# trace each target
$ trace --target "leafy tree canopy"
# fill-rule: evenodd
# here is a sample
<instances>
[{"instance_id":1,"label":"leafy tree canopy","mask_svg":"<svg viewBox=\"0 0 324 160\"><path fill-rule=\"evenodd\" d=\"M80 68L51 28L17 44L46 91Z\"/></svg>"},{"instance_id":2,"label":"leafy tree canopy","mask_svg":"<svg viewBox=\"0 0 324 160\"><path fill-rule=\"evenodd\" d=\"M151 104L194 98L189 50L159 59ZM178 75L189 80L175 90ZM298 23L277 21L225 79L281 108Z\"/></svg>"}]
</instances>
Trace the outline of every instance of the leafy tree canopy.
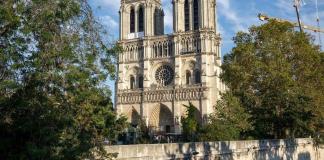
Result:
<instances>
[{"instance_id":1,"label":"leafy tree canopy","mask_svg":"<svg viewBox=\"0 0 324 160\"><path fill-rule=\"evenodd\" d=\"M113 110L110 97L111 93L105 82L109 77L114 78L114 61L115 51L109 43L102 38L104 31L100 25L93 17L91 9L86 0L6 0L0 2L0 144L0 159L76 159L108 157L102 147L105 138L113 141L118 133L122 131L125 126L125 118L118 119Z\"/></svg>"},{"instance_id":2,"label":"leafy tree canopy","mask_svg":"<svg viewBox=\"0 0 324 160\"><path fill-rule=\"evenodd\" d=\"M186 116L181 118L182 129L182 133L185 141L189 141L191 142L196 140L197 132L199 128L198 124L199 116L197 112L197 110L195 106L190 102L189 101L189 105L184 105L186 108Z\"/></svg>"},{"instance_id":3,"label":"leafy tree canopy","mask_svg":"<svg viewBox=\"0 0 324 160\"><path fill-rule=\"evenodd\" d=\"M233 140L237 140L246 137L242 137L243 133L252 130L251 116L240 103L239 99L235 97L232 93L228 92L223 94L222 93L222 98L217 103L215 107L214 113L210 114L208 120L210 121L202 127L199 132L199 139L202 141L216 141Z\"/></svg>"},{"instance_id":4,"label":"leafy tree canopy","mask_svg":"<svg viewBox=\"0 0 324 160\"><path fill-rule=\"evenodd\" d=\"M241 104L252 116L254 122L254 129L250 134L257 138L282 138L305 137L311 135L318 130L320 122L323 122L324 106L324 57L318 46L315 45L311 36L306 33L296 32L292 24L273 21L259 26L252 26L247 33L239 32L234 39L236 45L229 54L224 57L222 78L234 96L238 97Z\"/></svg>"}]
</instances>

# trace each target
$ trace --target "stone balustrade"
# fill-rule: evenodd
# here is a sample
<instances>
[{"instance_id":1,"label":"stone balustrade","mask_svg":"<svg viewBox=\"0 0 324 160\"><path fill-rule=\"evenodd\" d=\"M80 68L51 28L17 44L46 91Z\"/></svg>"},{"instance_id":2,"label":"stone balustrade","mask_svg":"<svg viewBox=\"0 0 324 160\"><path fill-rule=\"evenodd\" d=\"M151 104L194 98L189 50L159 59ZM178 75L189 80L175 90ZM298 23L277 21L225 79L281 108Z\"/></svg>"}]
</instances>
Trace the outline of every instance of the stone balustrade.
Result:
<instances>
[{"instance_id":1,"label":"stone balustrade","mask_svg":"<svg viewBox=\"0 0 324 160\"><path fill-rule=\"evenodd\" d=\"M133 90L120 90L118 95L117 96L117 103L120 104L131 104L138 103L145 102L170 102L175 100L176 101L181 101L198 100L202 98L205 98L204 91L206 91L208 87L202 87L198 85L196 86L192 86L177 88L168 87L162 88L147 89L143 90L139 89Z\"/></svg>"}]
</instances>

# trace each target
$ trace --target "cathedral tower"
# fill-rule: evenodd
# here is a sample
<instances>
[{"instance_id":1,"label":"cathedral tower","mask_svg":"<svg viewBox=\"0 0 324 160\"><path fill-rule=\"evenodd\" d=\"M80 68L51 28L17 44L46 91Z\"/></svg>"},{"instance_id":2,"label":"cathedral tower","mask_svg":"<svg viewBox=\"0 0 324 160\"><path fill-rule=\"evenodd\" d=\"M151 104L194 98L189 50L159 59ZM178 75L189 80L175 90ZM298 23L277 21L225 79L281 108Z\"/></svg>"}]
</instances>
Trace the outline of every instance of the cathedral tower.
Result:
<instances>
[{"instance_id":1,"label":"cathedral tower","mask_svg":"<svg viewBox=\"0 0 324 160\"><path fill-rule=\"evenodd\" d=\"M216 32L215 0L172 0L173 5L174 33L169 35L164 35L164 23L163 19L164 15L160 0L122 0L120 11L120 39L119 44L123 47L123 52L119 55L118 64L118 79L116 82L116 108L118 113L126 115L131 123L135 125L142 119L150 129L152 133L160 132L165 133L181 133L181 125L180 121L181 117L185 115L186 109L183 105L187 105L191 101L196 107L196 118L202 123L206 122L207 115L213 111L213 107L219 98L219 94L224 88L219 78L220 68L220 37Z\"/></svg>"},{"instance_id":2,"label":"cathedral tower","mask_svg":"<svg viewBox=\"0 0 324 160\"><path fill-rule=\"evenodd\" d=\"M128 39L132 39L141 37L145 36L164 35L163 25L164 27L164 15L163 11L161 7L161 0L121 0L120 15L120 40Z\"/></svg>"},{"instance_id":3,"label":"cathedral tower","mask_svg":"<svg viewBox=\"0 0 324 160\"><path fill-rule=\"evenodd\" d=\"M216 1L214 0L172 0L173 6L173 13L174 17L173 22L174 32L176 33L178 32L198 30L208 29L211 30L216 31L216 15L215 11L216 7Z\"/></svg>"}]
</instances>

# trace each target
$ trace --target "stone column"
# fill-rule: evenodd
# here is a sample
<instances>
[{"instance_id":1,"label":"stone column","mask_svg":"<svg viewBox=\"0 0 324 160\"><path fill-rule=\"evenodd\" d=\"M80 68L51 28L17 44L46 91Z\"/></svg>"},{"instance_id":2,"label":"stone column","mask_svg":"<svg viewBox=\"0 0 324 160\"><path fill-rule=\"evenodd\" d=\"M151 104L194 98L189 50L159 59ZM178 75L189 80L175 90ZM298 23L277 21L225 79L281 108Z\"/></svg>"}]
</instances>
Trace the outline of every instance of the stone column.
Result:
<instances>
[{"instance_id":1,"label":"stone column","mask_svg":"<svg viewBox=\"0 0 324 160\"><path fill-rule=\"evenodd\" d=\"M139 20L138 11L140 6L137 6L135 9L135 32L136 34L139 30L138 25L139 25L138 20Z\"/></svg>"},{"instance_id":2,"label":"stone column","mask_svg":"<svg viewBox=\"0 0 324 160\"><path fill-rule=\"evenodd\" d=\"M145 36L152 36L153 34L152 35L153 31L152 33L153 27L151 26L154 26L153 20L154 18L152 17L155 17L151 14L153 14L152 12L152 8L153 8L155 7L151 4L147 4L145 5L144 14L144 32Z\"/></svg>"},{"instance_id":3,"label":"stone column","mask_svg":"<svg viewBox=\"0 0 324 160\"><path fill-rule=\"evenodd\" d=\"M129 24L130 26L129 18L129 14L126 10L124 6L121 6L119 13L120 16L119 21L120 39L121 40L123 40L127 38L127 34L129 33Z\"/></svg>"},{"instance_id":4,"label":"stone column","mask_svg":"<svg viewBox=\"0 0 324 160\"><path fill-rule=\"evenodd\" d=\"M123 22L122 24L123 20L124 17L122 12L120 9L119 14L119 39L122 40L123 38Z\"/></svg>"},{"instance_id":5,"label":"stone column","mask_svg":"<svg viewBox=\"0 0 324 160\"><path fill-rule=\"evenodd\" d=\"M217 27L216 26L217 19L216 14L216 5L215 0L211 0L211 4L212 8L210 12L210 17L209 24L210 22L210 27L216 32Z\"/></svg>"},{"instance_id":6,"label":"stone column","mask_svg":"<svg viewBox=\"0 0 324 160\"><path fill-rule=\"evenodd\" d=\"M194 30L194 23L193 25L194 21L193 6L193 0L189 0L189 26L190 30Z\"/></svg>"},{"instance_id":7,"label":"stone column","mask_svg":"<svg viewBox=\"0 0 324 160\"><path fill-rule=\"evenodd\" d=\"M174 22L173 29L174 27L174 32L180 32L185 30L184 25L184 0L174 0L172 1L173 5L173 12Z\"/></svg>"}]
</instances>

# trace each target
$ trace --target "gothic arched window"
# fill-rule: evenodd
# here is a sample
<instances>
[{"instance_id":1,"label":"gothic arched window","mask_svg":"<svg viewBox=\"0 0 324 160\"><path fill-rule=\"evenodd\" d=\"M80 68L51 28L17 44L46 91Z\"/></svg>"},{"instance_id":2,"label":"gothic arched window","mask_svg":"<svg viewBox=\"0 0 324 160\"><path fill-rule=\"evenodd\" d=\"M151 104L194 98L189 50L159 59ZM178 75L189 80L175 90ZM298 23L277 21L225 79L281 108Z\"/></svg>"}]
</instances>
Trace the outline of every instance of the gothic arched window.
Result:
<instances>
[{"instance_id":1,"label":"gothic arched window","mask_svg":"<svg viewBox=\"0 0 324 160\"><path fill-rule=\"evenodd\" d=\"M159 57L162 57L163 49L163 45L161 43L159 46Z\"/></svg>"},{"instance_id":2,"label":"gothic arched window","mask_svg":"<svg viewBox=\"0 0 324 160\"><path fill-rule=\"evenodd\" d=\"M131 75L130 78L130 89L134 89L135 87L135 80L134 76Z\"/></svg>"},{"instance_id":3,"label":"gothic arched window","mask_svg":"<svg viewBox=\"0 0 324 160\"><path fill-rule=\"evenodd\" d=\"M139 76L138 80L139 82L139 88L143 88L143 80L144 82L143 76Z\"/></svg>"},{"instance_id":4,"label":"gothic arched window","mask_svg":"<svg viewBox=\"0 0 324 160\"><path fill-rule=\"evenodd\" d=\"M135 13L134 8L131 8L130 15L130 33L134 33L135 31Z\"/></svg>"},{"instance_id":5,"label":"gothic arched window","mask_svg":"<svg viewBox=\"0 0 324 160\"><path fill-rule=\"evenodd\" d=\"M186 84L189 85L190 83L191 75L190 71L186 71Z\"/></svg>"},{"instance_id":6,"label":"gothic arched window","mask_svg":"<svg viewBox=\"0 0 324 160\"><path fill-rule=\"evenodd\" d=\"M144 10L142 6L140 6L138 12L138 30L139 32L143 32L144 30Z\"/></svg>"},{"instance_id":7,"label":"gothic arched window","mask_svg":"<svg viewBox=\"0 0 324 160\"><path fill-rule=\"evenodd\" d=\"M185 20L185 31L189 31L190 29L190 12L189 1L187 0L185 0L184 8Z\"/></svg>"},{"instance_id":8,"label":"gothic arched window","mask_svg":"<svg viewBox=\"0 0 324 160\"><path fill-rule=\"evenodd\" d=\"M195 83L197 84L201 83L201 75L200 71L196 70L195 75Z\"/></svg>"},{"instance_id":9,"label":"gothic arched window","mask_svg":"<svg viewBox=\"0 0 324 160\"><path fill-rule=\"evenodd\" d=\"M154 58L158 57L158 48L157 44L155 44L154 49Z\"/></svg>"},{"instance_id":10,"label":"gothic arched window","mask_svg":"<svg viewBox=\"0 0 324 160\"><path fill-rule=\"evenodd\" d=\"M172 48L173 46L171 41L168 45L169 45L168 48L169 52L168 50L168 56L173 56L173 52Z\"/></svg>"},{"instance_id":11,"label":"gothic arched window","mask_svg":"<svg viewBox=\"0 0 324 160\"><path fill-rule=\"evenodd\" d=\"M159 10L160 9L156 8L154 14L154 34L157 35L159 34L158 27L159 29L159 17L160 15Z\"/></svg>"},{"instance_id":12,"label":"gothic arched window","mask_svg":"<svg viewBox=\"0 0 324 160\"><path fill-rule=\"evenodd\" d=\"M194 23L194 30L198 30L199 28L199 5L198 0L194 0L193 5L193 9Z\"/></svg>"}]
</instances>

